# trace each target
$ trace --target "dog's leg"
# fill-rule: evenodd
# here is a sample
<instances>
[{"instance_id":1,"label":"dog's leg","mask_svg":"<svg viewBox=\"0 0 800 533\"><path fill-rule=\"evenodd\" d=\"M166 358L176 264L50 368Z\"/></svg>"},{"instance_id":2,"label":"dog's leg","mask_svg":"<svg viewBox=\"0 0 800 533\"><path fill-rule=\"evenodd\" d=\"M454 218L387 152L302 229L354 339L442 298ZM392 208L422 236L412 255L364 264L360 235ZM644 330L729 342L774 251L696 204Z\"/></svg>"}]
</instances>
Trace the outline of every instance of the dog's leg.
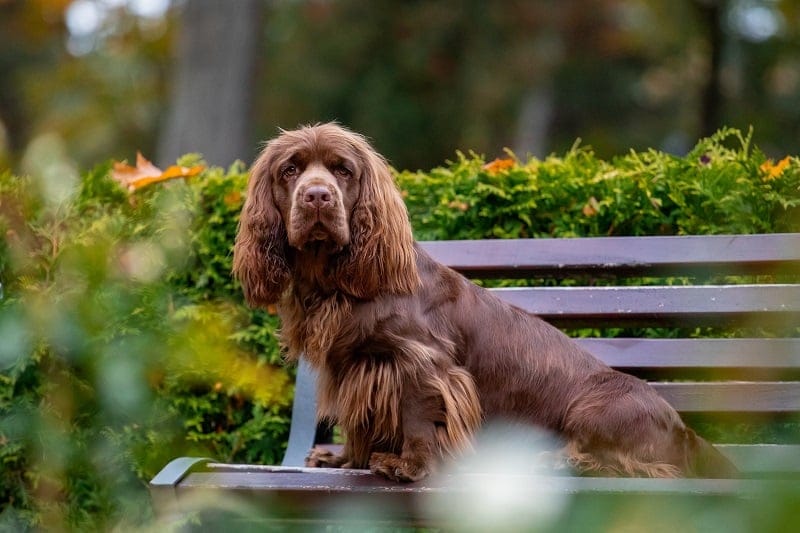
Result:
<instances>
[{"instance_id":1,"label":"dog's leg","mask_svg":"<svg viewBox=\"0 0 800 533\"><path fill-rule=\"evenodd\" d=\"M598 451L594 453L583 451L579 445L573 441L566 445L560 450L554 453L555 459L553 463L556 468L570 468L582 476L619 477L635 477L674 478L682 476L679 467L663 462L639 460L631 455L614 450Z\"/></svg>"},{"instance_id":2,"label":"dog's leg","mask_svg":"<svg viewBox=\"0 0 800 533\"><path fill-rule=\"evenodd\" d=\"M426 477L432 472L435 458L431 448L431 443L423 439L405 439L403 450L400 455L394 453L376 452L371 455L370 462L370 470L374 473L379 474L396 481L417 481Z\"/></svg>"},{"instance_id":3,"label":"dog's leg","mask_svg":"<svg viewBox=\"0 0 800 533\"><path fill-rule=\"evenodd\" d=\"M399 453L385 452L375 452L371 454L369 463L370 471L396 481L417 481L432 473L437 457L436 431L437 433L436 419L439 418L436 398L416 392L407 396L402 406L402 445Z\"/></svg>"},{"instance_id":4,"label":"dog's leg","mask_svg":"<svg viewBox=\"0 0 800 533\"><path fill-rule=\"evenodd\" d=\"M357 458L360 454L355 450L366 447L358 438L347 438L341 453L336 453L323 446L314 446L305 461L306 467L333 468L365 468L366 466L368 455L360 453L365 458L359 461Z\"/></svg>"},{"instance_id":5,"label":"dog's leg","mask_svg":"<svg viewBox=\"0 0 800 533\"><path fill-rule=\"evenodd\" d=\"M472 439L480 421L480 407L472 379L464 370L452 367L442 370L440 374L431 373L412 382L415 390L410 390L403 396L402 413L402 445L400 453L373 453L370 458L370 469L374 472L399 481L416 481L433 473L443 457L454 457L472 446Z\"/></svg>"},{"instance_id":6,"label":"dog's leg","mask_svg":"<svg viewBox=\"0 0 800 533\"><path fill-rule=\"evenodd\" d=\"M311 449L305 460L305 466L308 467L331 468L350 468L350 462L347 453L337 454L321 446L316 446Z\"/></svg>"},{"instance_id":7,"label":"dog's leg","mask_svg":"<svg viewBox=\"0 0 800 533\"><path fill-rule=\"evenodd\" d=\"M371 454L369 465L371 471L396 481L418 481L431 473L435 456L435 435L436 429L435 422L431 417L432 409L425 409L424 404L429 402L420 401L412 394L410 398L404 403L402 413L403 435L402 448L399 454L388 452L376 452Z\"/></svg>"}]
</instances>

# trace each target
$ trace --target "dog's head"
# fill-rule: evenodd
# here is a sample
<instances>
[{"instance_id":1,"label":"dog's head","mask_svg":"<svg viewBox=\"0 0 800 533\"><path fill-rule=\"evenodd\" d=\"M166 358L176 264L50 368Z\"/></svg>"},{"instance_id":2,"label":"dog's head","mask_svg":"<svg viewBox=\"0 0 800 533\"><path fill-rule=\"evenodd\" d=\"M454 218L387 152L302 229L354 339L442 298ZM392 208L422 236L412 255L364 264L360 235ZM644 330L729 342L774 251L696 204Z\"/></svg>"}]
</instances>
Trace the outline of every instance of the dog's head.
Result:
<instances>
[{"instance_id":1,"label":"dog's head","mask_svg":"<svg viewBox=\"0 0 800 533\"><path fill-rule=\"evenodd\" d=\"M363 137L335 124L322 124L284 132L267 144L253 166L234 248L234 273L241 282L248 302L255 307L276 303L293 278L293 258L301 254L311 254L327 262L323 269L339 290L358 298L371 298L383 292L399 293L410 292L419 285L410 226L405 207L384 159L376 153Z\"/></svg>"}]
</instances>

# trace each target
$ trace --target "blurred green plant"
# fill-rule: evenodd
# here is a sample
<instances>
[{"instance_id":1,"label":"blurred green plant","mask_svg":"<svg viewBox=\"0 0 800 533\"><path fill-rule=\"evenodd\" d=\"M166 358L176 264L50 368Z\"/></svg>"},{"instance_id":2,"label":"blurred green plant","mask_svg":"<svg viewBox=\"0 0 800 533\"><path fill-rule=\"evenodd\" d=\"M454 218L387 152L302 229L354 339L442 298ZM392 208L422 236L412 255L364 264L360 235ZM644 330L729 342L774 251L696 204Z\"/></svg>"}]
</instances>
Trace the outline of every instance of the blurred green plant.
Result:
<instances>
[{"instance_id":1,"label":"blurred green plant","mask_svg":"<svg viewBox=\"0 0 800 533\"><path fill-rule=\"evenodd\" d=\"M0 282L3 286L0 319L0 528L85 529L125 528L145 523L150 516L146 482L172 458L183 455L209 456L226 461L277 463L286 444L292 371L282 367L275 334L278 319L268 312L248 310L230 273L231 252L248 175L242 165L207 169L198 177L149 186L130 194L110 178L110 165L102 165L85 174L73 188L56 187L36 179L0 173ZM700 143L684 158L653 151L633 152L605 162L578 145L562 156L520 161L513 156L487 163L481 156L460 154L456 160L429 172L397 172L418 239L499 238L549 236L775 232L797 231L800 224L800 161L795 157L772 163L737 130L724 130ZM200 156L190 155L178 163L190 167Z\"/></svg>"},{"instance_id":2,"label":"blurred green plant","mask_svg":"<svg viewBox=\"0 0 800 533\"><path fill-rule=\"evenodd\" d=\"M4 502L0 524L61 529L105 528L119 523L133 525L147 518L148 498L142 484L174 456L184 454L210 456L224 460L274 463L282 456L288 428L288 409L292 391L290 374L278 364L279 356L274 334L277 317L245 308L230 274L232 245L247 176L243 166L209 170L193 180L152 187L130 194L110 178L108 164L86 174L67 200L51 197L37 181L4 174L0 183L0 278L5 290L0 305L0 466L0 501Z\"/></svg>"}]
</instances>

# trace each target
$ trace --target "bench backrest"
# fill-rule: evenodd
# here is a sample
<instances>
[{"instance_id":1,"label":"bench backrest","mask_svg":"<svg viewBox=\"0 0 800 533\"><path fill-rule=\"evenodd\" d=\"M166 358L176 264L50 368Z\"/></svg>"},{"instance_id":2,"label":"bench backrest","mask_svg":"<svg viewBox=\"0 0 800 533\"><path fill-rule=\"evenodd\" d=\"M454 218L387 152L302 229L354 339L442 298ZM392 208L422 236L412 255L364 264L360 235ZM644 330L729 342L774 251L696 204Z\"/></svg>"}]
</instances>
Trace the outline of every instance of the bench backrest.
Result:
<instances>
[{"instance_id":1,"label":"bench backrest","mask_svg":"<svg viewBox=\"0 0 800 533\"><path fill-rule=\"evenodd\" d=\"M421 245L436 259L474 279L517 279L534 280L528 286L491 288L500 297L565 329L573 335L593 335L577 340L612 367L645 378L692 424L701 424L699 431L714 440L717 434L729 442L740 438L762 442L795 442L800 430L800 234L767 235L535 239L425 242ZM303 364L299 372L290 443L284 465L300 465L314 434L313 376ZM597 328L620 335L615 338L597 338L594 331L585 328Z\"/></svg>"}]
</instances>

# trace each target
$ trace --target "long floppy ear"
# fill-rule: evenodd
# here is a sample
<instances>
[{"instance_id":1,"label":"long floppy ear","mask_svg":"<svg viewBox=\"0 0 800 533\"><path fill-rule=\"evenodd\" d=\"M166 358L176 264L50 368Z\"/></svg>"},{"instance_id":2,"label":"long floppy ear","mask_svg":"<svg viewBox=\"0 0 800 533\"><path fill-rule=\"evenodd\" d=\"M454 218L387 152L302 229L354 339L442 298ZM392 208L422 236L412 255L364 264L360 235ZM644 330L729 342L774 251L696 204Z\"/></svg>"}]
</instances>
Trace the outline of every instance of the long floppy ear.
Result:
<instances>
[{"instance_id":1,"label":"long floppy ear","mask_svg":"<svg viewBox=\"0 0 800 533\"><path fill-rule=\"evenodd\" d=\"M361 189L359 198L350 218L351 240L348 253L338 263L336 273L337 281L344 290L357 297L370 298L382 293L404 294L413 292L421 285L416 265L416 253L406 207L394 182L386 161L359 135L351 133L353 144L361 161Z\"/></svg>"},{"instance_id":2,"label":"long floppy ear","mask_svg":"<svg viewBox=\"0 0 800 533\"><path fill-rule=\"evenodd\" d=\"M285 227L280 214L275 205L272 191L270 169L274 148L268 145L253 165L249 180L247 195L241 214L233 253L233 274L240 281L248 304L253 307L264 307L277 302L287 286L290 279L290 271L287 262L288 241Z\"/></svg>"}]
</instances>

